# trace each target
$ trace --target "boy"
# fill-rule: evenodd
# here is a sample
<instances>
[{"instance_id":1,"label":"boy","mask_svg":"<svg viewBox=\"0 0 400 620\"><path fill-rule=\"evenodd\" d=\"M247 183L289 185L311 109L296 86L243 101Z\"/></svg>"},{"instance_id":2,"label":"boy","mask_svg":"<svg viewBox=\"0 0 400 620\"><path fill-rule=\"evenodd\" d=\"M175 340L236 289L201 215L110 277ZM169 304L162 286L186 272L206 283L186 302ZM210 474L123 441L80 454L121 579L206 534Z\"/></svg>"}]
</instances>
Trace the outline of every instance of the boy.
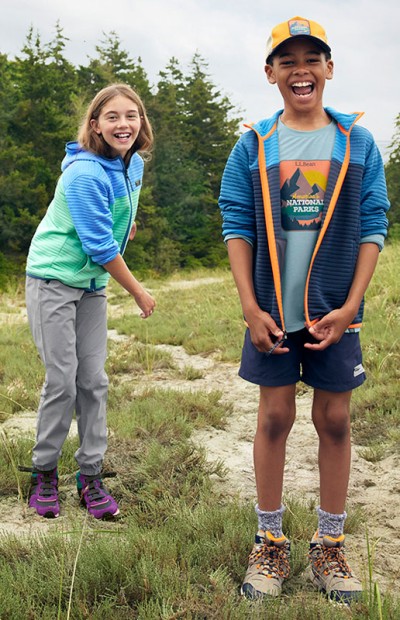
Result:
<instances>
[{"instance_id":1,"label":"boy","mask_svg":"<svg viewBox=\"0 0 400 620\"><path fill-rule=\"evenodd\" d=\"M258 530L241 593L250 598L279 595L285 578L289 575L289 542L282 532L282 492L286 441L294 421L296 382L300 380L314 388L312 417L319 439L320 505L318 509L318 528L310 543L308 575L314 585L332 599L348 603L361 593L361 585L346 561L344 550L345 505L350 469L350 401L352 390L362 384L365 379L358 333L362 323L363 297L374 271L387 231L386 212L389 208L382 159L371 135L366 129L355 125L362 114L343 114L324 107L322 101L325 81L333 78L333 63L324 29L317 23L298 16L274 27L267 43L265 72L269 83L277 85L283 98L283 110L251 127L239 140L228 159L221 185L220 207L223 219L223 232L247 327L239 373L241 377L260 386L258 421L254 444L254 461L257 495Z\"/></svg>"}]
</instances>

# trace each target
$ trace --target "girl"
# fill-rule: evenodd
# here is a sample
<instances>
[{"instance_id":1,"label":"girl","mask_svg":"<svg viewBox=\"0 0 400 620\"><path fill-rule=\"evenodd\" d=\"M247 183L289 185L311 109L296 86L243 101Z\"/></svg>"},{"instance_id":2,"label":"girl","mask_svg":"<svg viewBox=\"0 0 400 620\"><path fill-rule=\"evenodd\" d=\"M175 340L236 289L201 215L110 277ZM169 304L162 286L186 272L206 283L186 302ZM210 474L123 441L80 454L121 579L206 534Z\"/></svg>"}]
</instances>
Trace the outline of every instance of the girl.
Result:
<instances>
[{"instance_id":1,"label":"girl","mask_svg":"<svg viewBox=\"0 0 400 620\"><path fill-rule=\"evenodd\" d=\"M122 256L129 238L133 240L136 230L135 219L142 180L144 163L140 154L150 151L153 140L152 130L141 99L128 85L113 84L100 91L89 106L76 142L68 143L54 197L32 240L27 260L26 299L29 323L34 340L46 369L46 375L39 403L36 442L33 451L32 468L23 468L32 472L29 504L40 516L54 518L59 515L57 463L75 410L80 444L75 456L79 469L76 478L80 500L90 514L99 519L114 517L119 511L117 503L103 485L101 470L107 443L106 408L108 381L105 368L107 336L105 288L110 275L132 295L140 309L142 318L150 317L155 307L155 301L130 272Z\"/></svg>"}]
</instances>

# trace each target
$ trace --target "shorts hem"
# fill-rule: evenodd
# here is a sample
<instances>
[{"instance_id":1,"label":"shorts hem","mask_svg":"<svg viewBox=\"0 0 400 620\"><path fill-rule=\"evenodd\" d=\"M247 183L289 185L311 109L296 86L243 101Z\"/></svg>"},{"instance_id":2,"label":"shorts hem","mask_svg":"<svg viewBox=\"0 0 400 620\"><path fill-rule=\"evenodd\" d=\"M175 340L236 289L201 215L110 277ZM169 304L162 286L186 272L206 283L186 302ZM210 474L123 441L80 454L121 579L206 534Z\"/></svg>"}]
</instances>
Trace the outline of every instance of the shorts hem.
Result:
<instances>
[{"instance_id":1,"label":"shorts hem","mask_svg":"<svg viewBox=\"0 0 400 620\"><path fill-rule=\"evenodd\" d=\"M300 377L296 378L294 376L293 380L288 379L284 380L277 380L265 379L261 377L250 376L243 373L239 369L238 375L243 379L253 384L258 385L261 387L282 387L292 385L296 383L302 379Z\"/></svg>"},{"instance_id":2,"label":"shorts hem","mask_svg":"<svg viewBox=\"0 0 400 620\"><path fill-rule=\"evenodd\" d=\"M324 390L325 391L338 393L343 392L351 391L361 386L366 380L366 375L360 376L359 380L347 383L348 384L334 385L324 385L318 382L313 381L309 381L304 378L301 379L306 385L314 389Z\"/></svg>"}]
</instances>

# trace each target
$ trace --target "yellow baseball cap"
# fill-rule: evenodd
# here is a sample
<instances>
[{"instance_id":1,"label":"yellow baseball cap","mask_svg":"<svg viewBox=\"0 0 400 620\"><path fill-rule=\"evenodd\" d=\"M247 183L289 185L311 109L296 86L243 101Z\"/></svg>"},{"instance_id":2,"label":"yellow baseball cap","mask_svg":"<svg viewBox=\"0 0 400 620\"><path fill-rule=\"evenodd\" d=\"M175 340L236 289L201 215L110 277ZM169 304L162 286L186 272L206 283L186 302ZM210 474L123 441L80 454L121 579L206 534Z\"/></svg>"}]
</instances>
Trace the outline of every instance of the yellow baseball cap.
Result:
<instances>
[{"instance_id":1,"label":"yellow baseball cap","mask_svg":"<svg viewBox=\"0 0 400 620\"><path fill-rule=\"evenodd\" d=\"M281 45L288 40L296 36L305 36L312 39L325 51L330 53L331 49L328 44L326 33L323 27L316 22L297 16L279 24L273 28L267 41L266 52L267 61L271 54L276 52L280 45Z\"/></svg>"}]
</instances>

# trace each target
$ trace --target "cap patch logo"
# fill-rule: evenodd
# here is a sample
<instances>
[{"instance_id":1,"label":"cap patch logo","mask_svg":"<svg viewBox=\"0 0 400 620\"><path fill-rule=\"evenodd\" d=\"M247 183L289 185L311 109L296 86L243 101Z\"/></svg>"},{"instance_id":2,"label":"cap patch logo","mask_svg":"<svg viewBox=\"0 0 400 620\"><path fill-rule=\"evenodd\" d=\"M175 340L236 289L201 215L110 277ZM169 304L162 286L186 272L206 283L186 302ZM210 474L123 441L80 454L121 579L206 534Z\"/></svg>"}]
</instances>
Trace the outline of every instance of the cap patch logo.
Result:
<instances>
[{"instance_id":1,"label":"cap patch logo","mask_svg":"<svg viewBox=\"0 0 400 620\"><path fill-rule=\"evenodd\" d=\"M311 31L310 24L308 20L290 20L288 23L290 35L292 36L305 35L310 35Z\"/></svg>"}]
</instances>

